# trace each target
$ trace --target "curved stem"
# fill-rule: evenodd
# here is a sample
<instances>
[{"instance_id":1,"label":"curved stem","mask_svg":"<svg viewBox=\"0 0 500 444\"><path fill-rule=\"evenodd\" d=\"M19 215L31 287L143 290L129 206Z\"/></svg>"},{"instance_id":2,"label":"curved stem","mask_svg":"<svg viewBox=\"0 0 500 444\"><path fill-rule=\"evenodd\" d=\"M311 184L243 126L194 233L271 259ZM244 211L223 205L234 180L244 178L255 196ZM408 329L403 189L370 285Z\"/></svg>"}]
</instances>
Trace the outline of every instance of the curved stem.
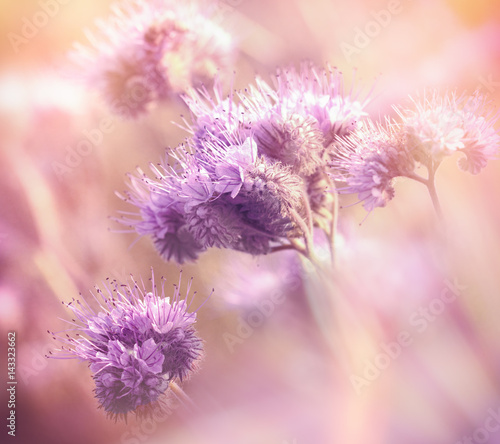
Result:
<instances>
[{"instance_id":1,"label":"curved stem","mask_svg":"<svg viewBox=\"0 0 500 444\"><path fill-rule=\"evenodd\" d=\"M306 212L306 220L308 225L309 231L312 235L313 231L313 217L311 208L308 196L307 191L304 186L302 190L302 195L304 203L304 207Z\"/></svg>"},{"instance_id":2,"label":"curved stem","mask_svg":"<svg viewBox=\"0 0 500 444\"><path fill-rule=\"evenodd\" d=\"M435 174L437 167L433 167L429 171L429 178L427 183L427 187L433 204L434 208L439 219L442 221L443 215L440 203L435 185Z\"/></svg>"},{"instance_id":3,"label":"curved stem","mask_svg":"<svg viewBox=\"0 0 500 444\"><path fill-rule=\"evenodd\" d=\"M431 167L428 167L429 174L427 179L414 173L410 173L405 176L416 181L425 185L428 189L429 194L434 208L437 216L439 219L443 219L443 215L435 184L435 175L437 168L439 165L438 163L436 166L432 165Z\"/></svg>"},{"instance_id":4,"label":"curved stem","mask_svg":"<svg viewBox=\"0 0 500 444\"><path fill-rule=\"evenodd\" d=\"M412 172L405 175L405 177L406 177L421 183L427 186L429 181L429 180L417 174Z\"/></svg>"},{"instance_id":5,"label":"curved stem","mask_svg":"<svg viewBox=\"0 0 500 444\"><path fill-rule=\"evenodd\" d=\"M286 250L296 250L296 247L291 244L281 244L283 245L278 245L271 248L270 253L273 253Z\"/></svg>"},{"instance_id":6,"label":"curved stem","mask_svg":"<svg viewBox=\"0 0 500 444\"><path fill-rule=\"evenodd\" d=\"M338 221L339 203L338 194L336 191L335 186L332 182L333 192L332 191L333 199L331 213L330 233L329 234L331 261L334 269L336 265L336 261L335 244L337 231Z\"/></svg>"},{"instance_id":7,"label":"curved stem","mask_svg":"<svg viewBox=\"0 0 500 444\"><path fill-rule=\"evenodd\" d=\"M297 224L303 232L305 244L305 248L308 255L311 254L312 246L313 246L312 239L312 233L309 229L309 226L295 209L291 209L290 211L293 219Z\"/></svg>"},{"instance_id":8,"label":"curved stem","mask_svg":"<svg viewBox=\"0 0 500 444\"><path fill-rule=\"evenodd\" d=\"M293 249L294 249L305 257L307 258L308 256L307 250L305 246L297 239L290 239L290 243L291 243Z\"/></svg>"}]
</instances>

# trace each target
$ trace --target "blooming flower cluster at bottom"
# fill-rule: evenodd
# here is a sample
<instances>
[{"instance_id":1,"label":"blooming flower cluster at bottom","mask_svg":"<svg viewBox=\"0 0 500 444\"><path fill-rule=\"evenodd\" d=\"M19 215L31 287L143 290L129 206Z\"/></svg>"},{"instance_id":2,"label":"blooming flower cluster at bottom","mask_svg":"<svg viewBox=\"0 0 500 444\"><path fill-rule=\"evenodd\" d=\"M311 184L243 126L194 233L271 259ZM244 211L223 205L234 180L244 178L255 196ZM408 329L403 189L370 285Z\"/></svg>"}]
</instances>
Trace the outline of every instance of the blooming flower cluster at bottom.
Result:
<instances>
[{"instance_id":1,"label":"blooming flower cluster at bottom","mask_svg":"<svg viewBox=\"0 0 500 444\"><path fill-rule=\"evenodd\" d=\"M109 415L125 415L157 401L174 379L184 380L194 369L197 362L202 356L203 344L193 328L196 318L196 313L188 313L186 299L181 300L179 287L175 288L173 299L165 298L163 284L160 293L154 285L152 292L147 292L136 283L132 286L115 283L111 286L105 285L105 291L96 290L101 299L100 310L96 313L86 301L75 300L67 305L77 318L73 320L76 334L72 337L65 332L51 333L65 343L56 357L64 358L78 358L88 361L96 384L95 394L100 404Z\"/></svg>"}]
</instances>

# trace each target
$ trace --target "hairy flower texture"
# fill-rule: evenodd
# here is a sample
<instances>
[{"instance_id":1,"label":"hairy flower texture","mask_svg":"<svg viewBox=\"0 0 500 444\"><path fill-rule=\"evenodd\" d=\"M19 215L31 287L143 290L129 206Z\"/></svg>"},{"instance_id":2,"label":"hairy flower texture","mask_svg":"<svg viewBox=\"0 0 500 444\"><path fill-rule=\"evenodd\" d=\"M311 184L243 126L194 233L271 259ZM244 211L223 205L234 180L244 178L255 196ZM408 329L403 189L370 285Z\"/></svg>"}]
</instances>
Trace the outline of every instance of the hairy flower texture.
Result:
<instances>
[{"instance_id":1,"label":"hairy flower texture","mask_svg":"<svg viewBox=\"0 0 500 444\"><path fill-rule=\"evenodd\" d=\"M251 138L246 138L242 143L235 140L228 146L221 145L220 140L215 137L203 139L202 150L211 161L213 165L211 177L215 185L215 191L221 195L232 198L224 200L233 205L237 205L240 212L252 214L247 220L251 220L254 227L272 236L284 236L286 231L283 227L289 224L288 216L291 209L299 210L301 206L302 190L304 186L302 178L293 172L291 167L264 155L258 155L258 144ZM273 226L281 226L277 231ZM272 207L277 211L270 211Z\"/></svg>"},{"instance_id":2,"label":"hairy flower texture","mask_svg":"<svg viewBox=\"0 0 500 444\"><path fill-rule=\"evenodd\" d=\"M279 162L257 154L257 145L253 139L247 138L242 142L233 141L229 146L222 145L220 139L214 136L206 136L201 146L201 152L205 154L205 158L211 159L212 167L206 169L212 171L211 177L215 185L215 200L211 203L207 203L201 213L214 215L216 220L224 220L222 216L226 217L225 227L227 231L211 244L228 247L256 254L266 253L270 247L269 243L280 237L289 237L293 227L290 220L290 210L301 208L301 192L303 185L302 179L292 172L291 168ZM200 222L210 225L210 231L216 233L220 230L206 218L199 218ZM214 206L210 213L206 213L209 206ZM227 134L226 139L232 138Z\"/></svg>"},{"instance_id":3,"label":"hairy flower texture","mask_svg":"<svg viewBox=\"0 0 500 444\"><path fill-rule=\"evenodd\" d=\"M493 159L497 155L500 144L500 137L494 127L499 114L493 111L485 97L478 94L471 96L462 95L458 97L452 92L441 97L436 90L424 96L422 100L414 102L414 109L395 108L402 119L402 124L406 132L409 146L416 160L429 167L437 165L446 157L458 152L464 153L466 157L459 160L460 168L475 174L485 167L489 159Z\"/></svg>"},{"instance_id":4,"label":"hairy flower texture","mask_svg":"<svg viewBox=\"0 0 500 444\"><path fill-rule=\"evenodd\" d=\"M90 86L100 91L113 111L126 117L135 117L147 111L149 104L183 92L194 84L199 84L214 77L218 69L227 70L231 63L233 51L233 44L230 35L212 22L193 1L183 2L176 2L172 0L125 0L112 6L113 14L106 20L96 21L96 33L87 32L91 47L76 44L75 49L71 54L80 74Z\"/></svg>"},{"instance_id":5,"label":"hairy flower texture","mask_svg":"<svg viewBox=\"0 0 500 444\"><path fill-rule=\"evenodd\" d=\"M392 125L389 121L384 128L369 121L364 123L363 127L354 133L340 140L336 157L332 162L334 179L346 181L346 186L337 188L340 193L353 193L357 194L365 209L370 212L377 207L383 207L394 197L393 179L399 176L406 176L412 173L415 166L414 161L406 145L404 135L397 126Z\"/></svg>"},{"instance_id":6,"label":"hairy flower texture","mask_svg":"<svg viewBox=\"0 0 500 444\"><path fill-rule=\"evenodd\" d=\"M227 144L223 143L221 138L217 136L208 135L202 142L196 156L200 164L204 166L209 174L215 185L215 190L219 193L229 193L234 198L239 192L245 181L246 176L245 172L256 164L258 158L256 142L251 138L246 138L242 143L228 134L223 139L230 141Z\"/></svg>"},{"instance_id":7,"label":"hairy flower texture","mask_svg":"<svg viewBox=\"0 0 500 444\"><path fill-rule=\"evenodd\" d=\"M186 207L194 206L207 201L212 196L213 186L192 162L192 157L178 149L174 154L177 163L172 167L168 166L167 162L162 163L159 167L151 166L158 178L152 179L138 169L139 177L130 175L130 191L125 192L125 196L119 196L124 200L138 208L138 213L123 212L122 217L115 220L129 227L140 235L150 235L158 252L165 260L174 260L178 263L196 260L200 252L207 248L192 234L186 215ZM178 167L184 171L181 176L177 171Z\"/></svg>"},{"instance_id":8,"label":"hairy flower texture","mask_svg":"<svg viewBox=\"0 0 500 444\"><path fill-rule=\"evenodd\" d=\"M274 89L267 85L259 78L257 82L259 92L257 101L253 100L254 104L260 101L275 101L278 113L284 116L298 114L304 117L313 117L317 122L319 128L323 135L323 146L329 146L336 138L344 136L357 128L358 124L367 114L364 110L368 100L359 100L352 90L348 93L344 92L343 78L342 74L334 68L320 69L310 64L302 64L299 70L292 68L277 71ZM256 95L256 89L252 92Z\"/></svg>"},{"instance_id":9,"label":"hairy flower texture","mask_svg":"<svg viewBox=\"0 0 500 444\"><path fill-rule=\"evenodd\" d=\"M123 416L156 402L174 379L184 380L194 370L202 356L202 341L197 336L193 326L196 320L196 312L188 312L189 305L180 295L181 278L172 298L165 297L164 279L160 290L155 286L153 274L151 291L147 291L144 284L133 283L129 285L113 282L104 284L103 290L96 288L95 301L99 304L96 310L84 300L74 300L66 305L73 312L74 318L70 323L73 328L60 332L48 332L64 343L55 358L78 358L88 362L96 385L95 393L101 407L111 416ZM190 280L187 291L188 296L191 285Z\"/></svg>"},{"instance_id":10,"label":"hairy flower texture","mask_svg":"<svg viewBox=\"0 0 500 444\"><path fill-rule=\"evenodd\" d=\"M324 138L315 118L311 116L303 116L299 114L292 114L288 116L283 116L275 112L271 111L270 115L257 122L253 129L253 136L259 148L259 152L292 167L292 171L302 176L307 176L311 175L326 164L324 153L325 149L323 145Z\"/></svg>"},{"instance_id":11,"label":"hairy flower texture","mask_svg":"<svg viewBox=\"0 0 500 444\"><path fill-rule=\"evenodd\" d=\"M284 165L294 176L292 182L301 182L302 204L290 206L299 214L304 203L304 213L311 221L309 207L313 210L313 221L320 213L327 218L331 216L331 202L320 195L332 191L333 187L326 172L329 159L334 153L332 142L348 134L359 126L359 121L367 115L364 110L367 100L361 101L353 94L344 92L342 76L337 70L320 70L309 64L303 64L299 70L293 69L278 71L272 86L257 76L255 83L240 91L224 95L220 82L215 82L213 95L205 88L190 91L184 98L191 112L191 121L184 121L185 127L192 135L191 142L195 157L214 180L217 192L222 193L230 192L232 197L236 197L249 177L248 173L257 160L262 164L278 171ZM269 196L263 208L268 205L283 214L284 207ZM259 242L259 250L268 242ZM235 140L247 142L238 144ZM309 189L315 196L308 194Z\"/></svg>"},{"instance_id":12,"label":"hairy flower texture","mask_svg":"<svg viewBox=\"0 0 500 444\"><path fill-rule=\"evenodd\" d=\"M224 197L221 197L214 201L205 203L192 208L192 211L188 213L187 218L190 231L199 242L206 247L231 248L236 248L244 233L245 227L237 208L231 200Z\"/></svg>"},{"instance_id":13,"label":"hairy flower texture","mask_svg":"<svg viewBox=\"0 0 500 444\"><path fill-rule=\"evenodd\" d=\"M292 167L264 155L258 155L256 142L250 138L239 141L226 132L224 137L232 142L226 146L216 135L207 134L204 139L200 139L200 149L194 153L183 152L181 148L171 153L178 163L172 167L164 163L151 167L156 177L151 179L139 170L139 176L130 176L130 191L122 198L138 208L138 213L125 213L118 221L130 227L140 235L151 235L157 249L164 259L180 262L196 259L199 253L211 247L228 248L255 254L264 254L269 252L273 243L280 243L287 239L298 237L301 233L295 224L297 215L303 215L306 186L304 180L292 171Z\"/></svg>"},{"instance_id":14,"label":"hairy flower texture","mask_svg":"<svg viewBox=\"0 0 500 444\"><path fill-rule=\"evenodd\" d=\"M246 249L253 254L260 254L267 253L270 248L270 242L277 241L281 238L291 239L302 235L295 223L295 215L302 212L302 191L304 187L303 180L298 176L292 173L290 167L286 166L279 162L272 163L260 158L256 165L246 171L244 184L239 193L234 200L247 225L253 230L247 230L242 237L243 252Z\"/></svg>"},{"instance_id":15,"label":"hairy flower texture","mask_svg":"<svg viewBox=\"0 0 500 444\"><path fill-rule=\"evenodd\" d=\"M206 158L205 141L207 138L211 144L219 144L223 148L229 145L236 140L243 140L251 135L251 122L253 118L251 114L245 111L244 107L235 101L234 91L224 97L222 82L216 77L213 88L213 95L204 87L189 90L183 98L191 113L191 122L184 120L185 128L192 136L192 143L196 151L196 155L210 163L210 157Z\"/></svg>"},{"instance_id":16,"label":"hairy flower texture","mask_svg":"<svg viewBox=\"0 0 500 444\"><path fill-rule=\"evenodd\" d=\"M459 167L463 170L477 175L487 164L488 160L493 159L497 159L500 147L500 136L494 126L500 115L500 111L495 111L486 98L486 97L477 94L468 98L463 106L464 126L464 148L460 150L466 156L458 161Z\"/></svg>"},{"instance_id":17,"label":"hairy flower texture","mask_svg":"<svg viewBox=\"0 0 500 444\"><path fill-rule=\"evenodd\" d=\"M266 154L296 168L300 165L301 174L312 174L317 167L323 165L323 147L327 147L337 138L350 133L367 114L364 110L368 100L359 100L353 92L345 93L341 73L335 70L319 69L310 64L303 64L299 70L294 69L278 70L272 87L258 76L254 84L235 94L232 90L227 96L223 95L221 82L216 82L213 95L206 89L190 90L184 99L191 112L192 122L185 122L187 128L193 135L196 148L200 145L208 133L220 137L224 143L228 144L227 135L241 139L252 136L256 140L260 154Z\"/></svg>"},{"instance_id":18,"label":"hairy flower texture","mask_svg":"<svg viewBox=\"0 0 500 444\"><path fill-rule=\"evenodd\" d=\"M256 199L266 200L271 195L274 201L278 204L282 213L286 215L292 209L299 209L301 205L302 193L304 186L302 178L292 172L290 167L282 164L281 162L269 162L266 158L260 157L254 166L248 170L242 193L246 196L251 196Z\"/></svg>"},{"instance_id":19,"label":"hairy flower texture","mask_svg":"<svg viewBox=\"0 0 500 444\"><path fill-rule=\"evenodd\" d=\"M275 246L300 248L300 243L285 242L303 236L307 251L311 243L313 226L320 226L318 216L331 219L331 202L321 194L334 190L327 172L327 163L333 152L327 153L331 141L350 133L364 114L363 103L344 93L340 74L334 71L316 71L311 65L304 65L300 71L288 70L277 76L274 89L261 80L236 94L233 90L225 97L220 80L215 82L213 95L205 88L192 89L183 97L190 110L190 119L184 119L184 127L191 135L187 142L190 153L182 158L180 174L164 164L153 168L157 178L152 179L144 176L132 178L131 190L126 199L139 209L138 218L126 217L121 220L141 234L151 235L157 248L165 259L174 259L179 262L196 259L198 253L210 247L229 248L256 254L268 253Z\"/></svg>"}]
</instances>

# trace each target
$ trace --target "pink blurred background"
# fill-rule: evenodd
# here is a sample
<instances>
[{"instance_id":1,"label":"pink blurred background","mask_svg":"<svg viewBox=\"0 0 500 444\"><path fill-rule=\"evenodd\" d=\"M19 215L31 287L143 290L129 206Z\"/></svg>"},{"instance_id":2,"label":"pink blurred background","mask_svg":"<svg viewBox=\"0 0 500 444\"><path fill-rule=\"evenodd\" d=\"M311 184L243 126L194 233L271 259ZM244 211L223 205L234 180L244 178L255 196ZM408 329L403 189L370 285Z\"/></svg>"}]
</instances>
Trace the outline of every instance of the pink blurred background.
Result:
<instances>
[{"instance_id":1,"label":"pink blurred background","mask_svg":"<svg viewBox=\"0 0 500 444\"><path fill-rule=\"evenodd\" d=\"M140 121L124 121L112 116L97 96L61 75L73 41L85 41L83 29L92 26L94 18L108 15L109 2L70 0L62 3L33 36L19 42L24 24L42 11L42 1L3 1L0 22L4 37L0 42L0 266L0 365L6 370L6 332L17 332L17 437L9 438L5 424L0 430L1 442L42 443L113 443L348 444L452 444L464 441L500 443L500 431L487 429L500 414L500 231L500 162L494 160L478 177L459 172L454 159L448 159L438 171L437 182L447 223L446 236L437 233L429 198L419 183L397 182L395 199L366 218L361 205L343 209L340 214L339 280L322 283L314 273L301 273L298 258L285 254L253 259L237 252L214 250L205 253L197 263L182 266L185 278L193 276L200 303L215 286L215 294L199 313L198 331L206 342L206 357L200 370L183 386L198 408L179 407L170 417L149 424L112 422L96 406L89 369L79 361L46 360L43 356L55 347L46 330L61 330L68 315L61 303L83 293L108 277L123 279L130 274L148 276L151 268L177 282L179 266L159 260L149 240L112 231L120 228L109 217L128 207L113 194L125 189L125 173L159 160L165 148L176 146L187 135L173 124L185 110L180 101L160 106ZM235 87L245 87L257 73L267 77L278 67L306 60L338 66L345 74L346 83L367 92L377 83L369 111L374 119L392 112L390 107L428 86L481 92L500 102L500 6L496 0L389 0L340 2L331 0L243 0L219 3L223 26L234 35L240 49L236 66ZM361 390L356 390L352 375L361 376L386 346L406 331L412 342ZM455 278L464 289L434 319L424 322L420 310L429 308ZM87 134L94 134L96 146L61 175L54 169ZM242 318L248 320L275 293L283 295L247 337L237 337ZM333 301L333 314L319 321L306 300L326 295ZM109 133L95 134L103 119L112 119ZM8 417L6 391L2 390L0 409L3 418ZM228 345L228 333L241 339ZM364 44L360 32L372 34ZM342 203L348 204L356 199L347 196Z\"/></svg>"}]
</instances>

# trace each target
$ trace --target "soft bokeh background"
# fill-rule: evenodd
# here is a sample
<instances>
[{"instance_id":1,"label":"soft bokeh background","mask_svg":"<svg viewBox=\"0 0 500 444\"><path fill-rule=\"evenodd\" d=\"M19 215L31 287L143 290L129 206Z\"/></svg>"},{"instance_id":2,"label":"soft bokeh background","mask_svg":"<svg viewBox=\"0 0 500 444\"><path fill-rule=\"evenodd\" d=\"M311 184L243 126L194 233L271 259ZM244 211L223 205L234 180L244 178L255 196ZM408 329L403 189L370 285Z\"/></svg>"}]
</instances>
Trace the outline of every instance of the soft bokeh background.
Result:
<instances>
[{"instance_id":1,"label":"soft bokeh background","mask_svg":"<svg viewBox=\"0 0 500 444\"><path fill-rule=\"evenodd\" d=\"M64 328L61 319L68 315L61 303L89 290L108 276L125 280L129 273L148 277L151 265L173 283L178 279L179 266L159 260L148 239L112 232L118 228L109 218L127 206L113 194L125 189L125 173L158 160L166 147L177 145L186 135L173 124L185 110L180 102L163 105L140 121L123 121L110 114L97 97L60 75L73 40L84 41L83 29L108 12L109 1L67 0L34 35L19 45L12 45L12 32L21 36L24 24L42 10L42 1L2 0L0 55L0 297L1 373L6 380L6 332L17 332L17 437L9 438L5 424L0 429L1 442L40 443L155 443L308 444L312 443L381 444L441 444L463 442L500 443L500 347L500 204L500 162L492 162L478 177L460 173L453 158L442 164L437 179L447 225L445 234L436 225L429 198L420 184L402 181L396 185L396 198L384 209L378 209L359 225L366 215L361 205L343 209L340 214L339 271L335 281L323 280L288 253L258 259L227 251L209 251L195 264L183 266L184 278L194 277L200 303L215 286L215 294L199 313L198 330L206 342L206 357L201 370L183 386L197 407L180 406L171 416L149 423L113 423L96 407L89 370L83 363L43 358L55 346L46 331ZM500 103L500 8L497 1L433 0L354 1L312 0L235 0L219 3L223 25L233 33L240 47L234 85L242 88L258 73L266 77L278 67L307 59L339 67L346 75L346 85L368 92L377 81L369 111L374 118L391 112L391 105L426 87L478 89ZM94 134L104 120L110 129L87 155L79 158L63 176L54 169L87 134ZM379 355L403 333L409 341L387 364ZM374 362L386 368L357 390L352 376L361 377ZM462 287L452 302L436 301L455 279ZM333 314L318 313L314 306L325 299L333 302ZM1 417L8 417L4 388L0 397ZM241 318L258 325L251 331L241 332ZM360 29L373 35L358 48ZM373 26L375 15L386 20L385 26ZM379 12L389 8L396 12L389 15ZM267 312L260 317L256 306Z\"/></svg>"}]
</instances>

